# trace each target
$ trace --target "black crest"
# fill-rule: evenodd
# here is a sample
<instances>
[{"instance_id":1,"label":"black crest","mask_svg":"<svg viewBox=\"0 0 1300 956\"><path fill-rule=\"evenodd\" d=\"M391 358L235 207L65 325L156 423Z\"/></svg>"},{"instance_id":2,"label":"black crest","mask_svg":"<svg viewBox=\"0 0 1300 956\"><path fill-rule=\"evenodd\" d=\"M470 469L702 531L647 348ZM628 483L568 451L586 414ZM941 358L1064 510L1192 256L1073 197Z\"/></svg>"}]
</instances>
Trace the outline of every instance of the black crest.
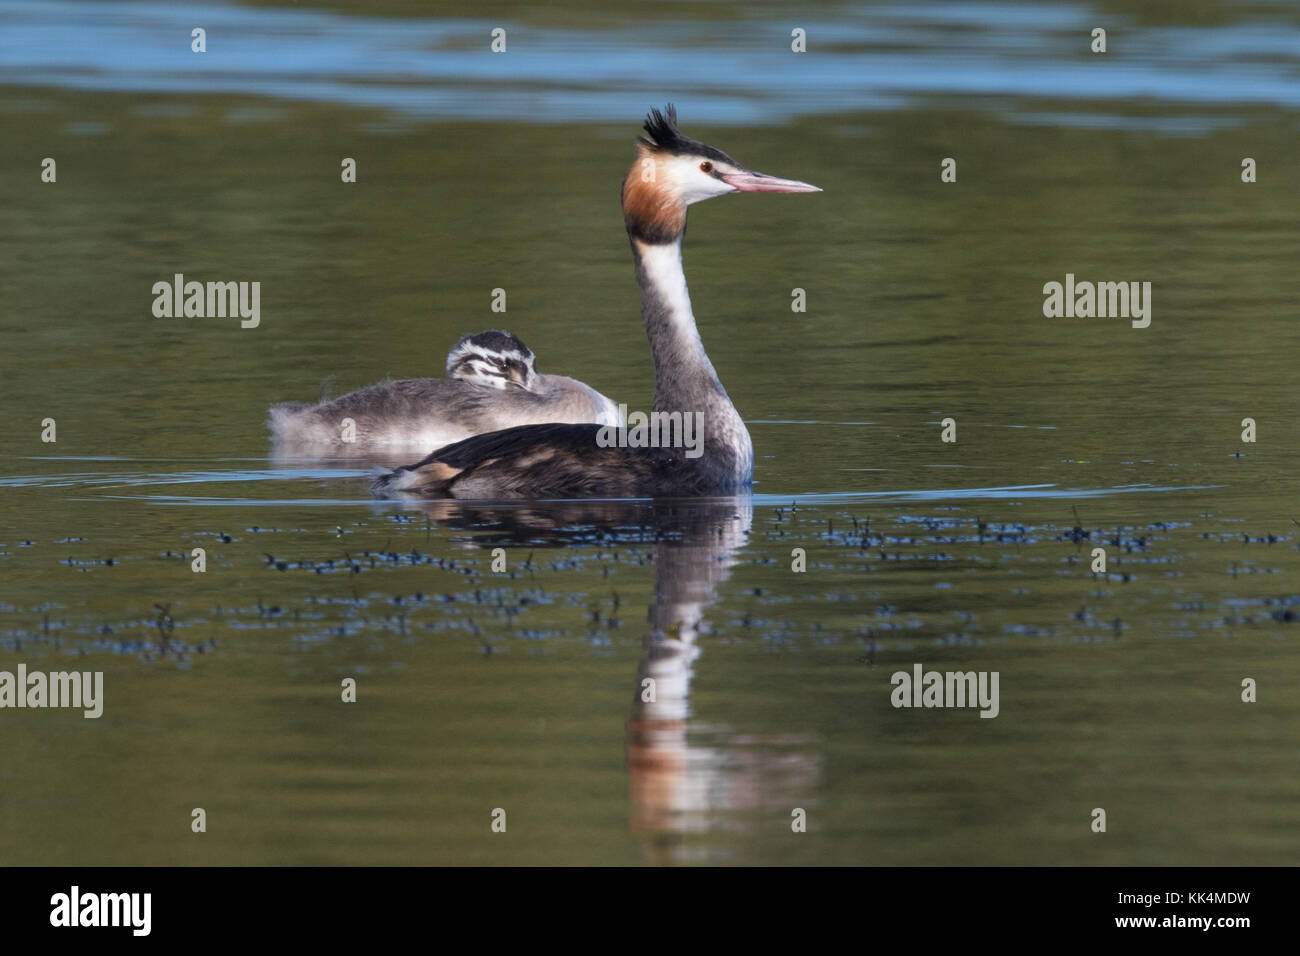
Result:
<instances>
[{"instance_id":1,"label":"black crest","mask_svg":"<svg viewBox=\"0 0 1300 956\"><path fill-rule=\"evenodd\" d=\"M666 152L676 155L696 155L737 165L729 156L717 149L683 135L677 127L677 114L674 104L668 103L663 112L653 108L649 111L644 127L647 136L639 137L639 142L652 149Z\"/></svg>"}]
</instances>

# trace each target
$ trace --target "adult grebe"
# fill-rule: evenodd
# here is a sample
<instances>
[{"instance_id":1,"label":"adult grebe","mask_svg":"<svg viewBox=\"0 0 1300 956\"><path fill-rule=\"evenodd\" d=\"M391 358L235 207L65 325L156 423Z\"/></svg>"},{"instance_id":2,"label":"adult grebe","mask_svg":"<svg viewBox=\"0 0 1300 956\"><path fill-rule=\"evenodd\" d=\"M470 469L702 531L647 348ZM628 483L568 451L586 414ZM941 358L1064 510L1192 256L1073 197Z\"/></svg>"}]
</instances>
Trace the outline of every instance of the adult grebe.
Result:
<instances>
[{"instance_id":1,"label":"adult grebe","mask_svg":"<svg viewBox=\"0 0 1300 956\"><path fill-rule=\"evenodd\" d=\"M683 136L677 128L675 108L670 104L664 113L652 109L644 127L648 137L638 139L635 160L623 184L622 203L655 371L654 414L698 415L703 429L702 448L646 447L608 447L607 433L592 425L552 424L524 426L477 436L433 452L422 461L378 477L373 486L379 494L397 491L458 498L642 497L728 494L748 487L752 480L753 451L749 434L706 355L696 327L681 262L681 248L689 204L734 192L819 192L818 187L747 170L719 150Z\"/></svg>"},{"instance_id":2,"label":"adult grebe","mask_svg":"<svg viewBox=\"0 0 1300 956\"><path fill-rule=\"evenodd\" d=\"M316 405L285 403L271 407L269 423L278 452L319 450L325 445L333 452L364 454L380 448L399 446L439 447L476 435L523 424L557 422L617 424L619 411L611 400L578 380L536 372L534 353L513 334L494 330L463 336L449 352L446 367L448 379L409 379L383 382ZM346 419L353 421L350 432L344 433Z\"/></svg>"}]
</instances>

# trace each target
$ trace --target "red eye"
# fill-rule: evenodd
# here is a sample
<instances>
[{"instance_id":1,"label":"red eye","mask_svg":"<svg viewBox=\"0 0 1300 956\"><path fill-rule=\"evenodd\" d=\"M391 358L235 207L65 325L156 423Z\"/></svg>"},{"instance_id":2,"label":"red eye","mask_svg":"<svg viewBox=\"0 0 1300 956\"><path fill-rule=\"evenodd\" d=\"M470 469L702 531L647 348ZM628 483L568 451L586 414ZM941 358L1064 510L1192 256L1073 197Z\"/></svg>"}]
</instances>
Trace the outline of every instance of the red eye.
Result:
<instances>
[{"instance_id":1,"label":"red eye","mask_svg":"<svg viewBox=\"0 0 1300 956\"><path fill-rule=\"evenodd\" d=\"M713 172L713 164L709 161L702 161L699 167L701 171L708 173Z\"/></svg>"}]
</instances>

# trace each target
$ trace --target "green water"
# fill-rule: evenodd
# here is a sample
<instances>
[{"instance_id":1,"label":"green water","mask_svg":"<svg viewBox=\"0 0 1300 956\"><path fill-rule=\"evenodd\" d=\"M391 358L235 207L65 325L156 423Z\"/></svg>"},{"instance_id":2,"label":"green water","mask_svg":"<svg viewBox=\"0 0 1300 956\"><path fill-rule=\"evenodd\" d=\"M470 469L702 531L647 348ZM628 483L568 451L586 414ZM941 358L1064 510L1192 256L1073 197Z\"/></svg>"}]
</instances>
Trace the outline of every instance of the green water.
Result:
<instances>
[{"instance_id":1,"label":"green water","mask_svg":"<svg viewBox=\"0 0 1300 956\"><path fill-rule=\"evenodd\" d=\"M258 97L137 95L6 88L4 176L0 177L0 397L9 423L0 472L0 668L103 670L104 717L52 710L0 710L0 860L16 864L802 863L1287 864L1300 852L1297 440L1297 236L1293 113L1254 108L1234 128L1192 136L1024 125L978 106L811 116L775 126L682 126L755 168L816 183L822 196L734 197L693 209L685 262L704 341L756 444L755 498L697 503L499 506L373 502L356 465L269 462L266 407L397 376L435 375L459 333L504 325L535 349L540 370L573 375L634 408L648 406L653 379L616 198L638 118L622 123L407 123L361 108L277 101L275 121L257 121ZM892 708L890 674L913 667L1000 673L1000 714ZM1043 318L1041 287L1065 277L1152 282L1152 322ZM153 282L186 278L262 282L261 323L152 317ZM58 184L39 182L39 159L58 157ZM644 676L659 675L659 701L639 701ZM1245 155L1259 160L1259 183L1239 182ZM357 158L359 182L338 181L343 156ZM1093 547L1107 548L1107 575L1089 572ZM958 183L939 182L945 156L958 159ZM492 289L507 289L508 313L490 312ZM340 702L340 681L356 678L358 702ZM207 833L190 832L193 808L207 810ZM957 420L957 443L939 441L945 417ZM57 443L40 442L44 418L57 420ZM194 547L207 549L207 572L190 571ZM1258 681L1258 703L1240 701L1246 677ZM1107 810L1107 833L1089 830L1095 807ZM807 312L791 312L791 289L807 291ZM807 833L790 832L793 809L807 811ZM807 572L791 572L793 548L806 550ZM507 833L491 831L493 809L506 810ZM1046 104L1085 114L1094 103Z\"/></svg>"}]
</instances>

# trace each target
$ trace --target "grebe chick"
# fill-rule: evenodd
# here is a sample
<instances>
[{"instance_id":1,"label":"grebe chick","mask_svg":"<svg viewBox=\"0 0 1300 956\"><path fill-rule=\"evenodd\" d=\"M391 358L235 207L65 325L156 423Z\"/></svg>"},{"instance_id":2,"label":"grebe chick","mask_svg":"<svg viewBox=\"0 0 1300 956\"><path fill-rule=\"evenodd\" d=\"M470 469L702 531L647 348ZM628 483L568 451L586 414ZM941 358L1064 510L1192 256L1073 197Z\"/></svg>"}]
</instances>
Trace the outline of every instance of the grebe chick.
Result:
<instances>
[{"instance_id":1,"label":"grebe chick","mask_svg":"<svg viewBox=\"0 0 1300 956\"><path fill-rule=\"evenodd\" d=\"M532 390L538 378L535 367L535 355L519 338L508 332L494 330L463 335L448 353L446 364L447 377L501 389L516 387Z\"/></svg>"},{"instance_id":2,"label":"grebe chick","mask_svg":"<svg viewBox=\"0 0 1300 956\"><path fill-rule=\"evenodd\" d=\"M638 139L635 160L623 183L622 204L655 372L655 393L651 428L662 438L676 415L679 439L688 415L703 429L687 447L646 447L644 428L634 442L629 431L574 424L526 425L477 436L434 451L423 460L377 478L375 493L403 492L453 498L546 498L726 495L747 489L752 483L753 450L749 433L719 380L699 338L682 267L681 250L689 204L735 192L821 192L816 186L749 171L719 150L680 134L671 104L664 114L652 109L644 127L648 138ZM609 441L617 430L625 440Z\"/></svg>"},{"instance_id":3,"label":"grebe chick","mask_svg":"<svg viewBox=\"0 0 1300 956\"><path fill-rule=\"evenodd\" d=\"M609 425L618 423L618 409L610 399L574 378L536 372L534 354L519 338L507 332L495 330L462 336L447 355L447 379L409 379L385 381L318 404L284 403L271 406L269 424L278 455L367 455L380 450L441 447L475 435L521 425L557 422Z\"/></svg>"}]
</instances>

